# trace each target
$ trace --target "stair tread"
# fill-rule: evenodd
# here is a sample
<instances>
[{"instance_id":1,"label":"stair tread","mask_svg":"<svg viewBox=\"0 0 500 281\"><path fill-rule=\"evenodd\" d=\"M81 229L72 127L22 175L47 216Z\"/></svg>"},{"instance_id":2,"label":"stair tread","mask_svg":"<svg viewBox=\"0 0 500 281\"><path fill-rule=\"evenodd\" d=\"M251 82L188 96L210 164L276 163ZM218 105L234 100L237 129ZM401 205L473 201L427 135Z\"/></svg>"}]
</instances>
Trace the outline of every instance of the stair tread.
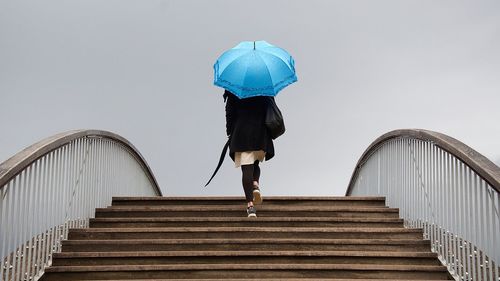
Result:
<instances>
[{"instance_id":1,"label":"stair tread","mask_svg":"<svg viewBox=\"0 0 500 281\"><path fill-rule=\"evenodd\" d=\"M66 272L70 271L77 272L102 271L138 271L183 270L266 270L348 270L371 271L375 270L380 271L422 271L445 272L447 271L446 267L439 265L386 265L364 264L177 264L173 265L119 265L65 266L53 266L46 269L46 272Z\"/></svg>"},{"instance_id":2,"label":"stair tread","mask_svg":"<svg viewBox=\"0 0 500 281\"><path fill-rule=\"evenodd\" d=\"M229 281L263 281L261 280L270 281L372 281L376 280L393 281L416 281L416 279L372 279L374 278L368 279L349 279L327 278L285 278L287 279L279 278L264 278L266 279L258 278L251 279L247 278L225 278L222 280ZM222 279L159 279L155 278L154 281L219 281ZM130 279L106 279L105 281L130 281ZM135 281L152 281L152 279L132 279ZM449 279L432 279L432 281L445 281L443 280L449 281ZM105 280L99 280L95 279L92 281L103 281ZM425 279L417 279L421 281Z\"/></svg>"},{"instance_id":3,"label":"stair tread","mask_svg":"<svg viewBox=\"0 0 500 281\"><path fill-rule=\"evenodd\" d=\"M145 212L160 211L195 211L199 212L220 211L239 211L244 212L245 210L244 206L222 205L212 205L194 206L190 205L176 206L161 206L156 205L146 206L136 206L120 205L118 206L112 206L105 208L96 208L96 211L103 212L141 211ZM353 207L345 206L286 206L262 205L258 207L258 211L312 211L310 212L319 211L344 212L372 212L393 213L397 213L400 211L396 208L390 208L382 206L380 207L363 207L357 206Z\"/></svg>"},{"instance_id":4,"label":"stair tread","mask_svg":"<svg viewBox=\"0 0 500 281\"><path fill-rule=\"evenodd\" d=\"M105 257L181 257L216 256L222 257L227 256L330 256L371 257L404 257L427 258L436 258L438 254L430 252L398 252L376 251L367 252L347 251L146 251L128 252L124 251L122 252L70 252L54 253L54 258L82 258Z\"/></svg>"},{"instance_id":5,"label":"stair tread","mask_svg":"<svg viewBox=\"0 0 500 281\"><path fill-rule=\"evenodd\" d=\"M430 243L429 240L417 239L338 239L312 239L276 238L222 238L224 239L216 238L210 238L206 239L128 239L106 240L102 239L90 240L66 240L61 242L64 244L78 244L101 243L129 244L132 243L155 244L159 243L166 244L204 244L208 243L215 244L250 244L261 243L284 244L288 243L299 244L372 244L385 245L404 244L402 245L410 244L425 245Z\"/></svg>"},{"instance_id":6,"label":"stair tread","mask_svg":"<svg viewBox=\"0 0 500 281\"><path fill-rule=\"evenodd\" d=\"M319 217L259 217L250 219L246 217L132 217L128 218L91 218L90 221L95 222L282 222L280 221L289 222L384 222L403 222L403 219L395 218L357 218Z\"/></svg>"},{"instance_id":7,"label":"stair tread","mask_svg":"<svg viewBox=\"0 0 500 281\"><path fill-rule=\"evenodd\" d=\"M270 200L283 201L307 201L309 200L324 201L385 201L385 197L354 196L288 196L266 196L265 199L266 201ZM183 196L172 197L113 197L113 201L137 201L141 200L162 201L178 201L182 200L197 201L206 201L210 200L217 201L228 201L241 200L243 203L246 199L242 196L203 196L199 197Z\"/></svg>"},{"instance_id":8,"label":"stair tread","mask_svg":"<svg viewBox=\"0 0 500 281\"><path fill-rule=\"evenodd\" d=\"M312 232L346 233L421 233L423 229L393 228L385 228L381 227L375 228L349 227L255 227L251 226L247 227L243 227L237 226L239 227L155 227L133 228L82 228L70 229L71 232L76 233L96 233L100 232L117 233L124 233L131 232L135 233L139 232L143 233L164 232L256 232L254 233L263 232L295 233Z\"/></svg>"}]
</instances>

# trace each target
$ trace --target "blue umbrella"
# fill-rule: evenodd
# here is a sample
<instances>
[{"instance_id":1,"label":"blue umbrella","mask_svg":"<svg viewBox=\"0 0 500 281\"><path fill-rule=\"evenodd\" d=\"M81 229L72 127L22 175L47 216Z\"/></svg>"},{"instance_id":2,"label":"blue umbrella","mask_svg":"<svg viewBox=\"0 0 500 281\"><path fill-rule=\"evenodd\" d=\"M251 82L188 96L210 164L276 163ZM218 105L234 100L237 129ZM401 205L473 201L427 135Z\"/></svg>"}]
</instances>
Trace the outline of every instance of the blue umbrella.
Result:
<instances>
[{"instance_id":1,"label":"blue umbrella","mask_svg":"<svg viewBox=\"0 0 500 281\"><path fill-rule=\"evenodd\" d=\"M236 95L240 98L245 98L257 96L276 96L280 90L297 81L294 64L294 60L288 52L265 41L246 41L240 43L235 47L223 53L214 64L214 85L221 87L228 90Z\"/></svg>"}]
</instances>

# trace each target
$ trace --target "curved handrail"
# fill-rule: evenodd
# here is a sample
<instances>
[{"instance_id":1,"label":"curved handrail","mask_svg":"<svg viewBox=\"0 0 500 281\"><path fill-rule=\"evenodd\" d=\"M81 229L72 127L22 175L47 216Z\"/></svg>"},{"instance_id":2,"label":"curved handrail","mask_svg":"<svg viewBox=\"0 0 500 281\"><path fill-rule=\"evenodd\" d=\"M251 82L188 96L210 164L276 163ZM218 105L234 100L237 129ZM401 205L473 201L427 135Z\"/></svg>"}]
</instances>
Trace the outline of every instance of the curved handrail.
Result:
<instances>
[{"instance_id":1,"label":"curved handrail","mask_svg":"<svg viewBox=\"0 0 500 281\"><path fill-rule=\"evenodd\" d=\"M158 196L163 196L155 177L145 159L135 146L126 139L112 132L100 130L73 130L54 135L38 142L30 146L16 154L4 162L0 164L0 190L8 182L23 170L41 157L77 139L84 137L97 137L110 139L122 144L131 152L141 165L149 179L153 185Z\"/></svg>"},{"instance_id":2,"label":"curved handrail","mask_svg":"<svg viewBox=\"0 0 500 281\"><path fill-rule=\"evenodd\" d=\"M409 137L424 141L431 141L437 146L451 154L466 164L498 192L500 192L500 168L489 159L470 147L458 140L447 135L433 131L421 129L401 129L391 131L381 136L369 145L358 161L352 175L346 192L346 196L350 195L355 183L356 178L362 165L370 156L374 152L384 143L392 139L404 137Z\"/></svg>"},{"instance_id":3,"label":"curved handrail","mask_svg":"<svg viewBox=\"0 0 500 281\"><path fill-rule=\"evenodd\" d=\"M97 130L74 130L52 136L32 145L0 164L0 280L13 281L36 279L42 274L45 267L51 263L53 253L61 250L61 241L67 238L70 228L88 228L90 218L94 215L95 209L111 205L113 196L163 196L159 186L149 166L142 155L128 140L112 132Z\"/></svg>"},{"instance_id":4,"label":"curved handrail","mask_svg":"<svg viewBox=\"0 0 500 281\"><path fill-rule=\"evenodd\" d=\"M430 241L432 251L437 253L439 258L457 280L500 280L500 186L500 168L484 156L456 139L440 133L421 129L403 129L389 132L376 139L364 152L358 161L352 175L346 194L348 196L385 196L387 206L399 209L399 216L404 219L405 227L422 229L424 238Z\"/></svg>"}]
</instances>

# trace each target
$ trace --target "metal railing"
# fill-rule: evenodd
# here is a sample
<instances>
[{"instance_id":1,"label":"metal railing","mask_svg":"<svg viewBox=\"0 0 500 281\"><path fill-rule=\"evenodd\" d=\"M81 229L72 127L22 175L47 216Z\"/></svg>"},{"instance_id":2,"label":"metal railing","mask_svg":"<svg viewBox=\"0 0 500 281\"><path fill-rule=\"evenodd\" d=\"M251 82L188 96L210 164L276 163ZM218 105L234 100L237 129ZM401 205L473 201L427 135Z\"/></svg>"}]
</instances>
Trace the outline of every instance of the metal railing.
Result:
<instances>
[{"instance_id":1,"label":"metal railing","mask_svg":"<svg viewBox=\"0 0 500 281\"><path fill-rule=\"evenodd\" d=\"M440 260L457 280L500 280L500 213L500 168L483 156L464 144L448 136L435 132L423 130L397 130L384 135L371 144L359 161L351 179L346 195L358 196L363 195L386 196L387 206L399 208L406 227L423 229L425 238L431 241L432 251L438 253Z\"/></svg>"},{"instance_id":2,"label":"metal railing","mask_svg":"<svg viewBox=\"0 0 500 281\"><path fill-rule=\"evenodd\" d=\"M161 191L148 165L136 149L125 139L112 133L101 131L79 130L64 133L48 138L22 151L0 165L0 280L35 280L42 274L45 267L50 265L52 254L61 250L61 241L66 239L69 228L82 228L88 226L88 219L93 216L96 208L110 205L112 196L161 196Z\"/></svg>"}]
</instances>

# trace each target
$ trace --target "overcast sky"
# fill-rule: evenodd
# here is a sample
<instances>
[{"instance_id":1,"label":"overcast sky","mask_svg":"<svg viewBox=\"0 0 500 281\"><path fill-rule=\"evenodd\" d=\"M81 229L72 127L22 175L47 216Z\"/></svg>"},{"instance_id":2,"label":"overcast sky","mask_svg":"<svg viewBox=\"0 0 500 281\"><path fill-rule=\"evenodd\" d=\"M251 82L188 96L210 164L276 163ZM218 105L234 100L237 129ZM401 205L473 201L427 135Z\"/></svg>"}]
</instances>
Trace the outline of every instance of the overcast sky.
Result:
<instances>
[{"instance_id":1,"label":"overcast sky","mask_svg":"<svg viewBox=\"0 0 500 281\"><path fill-rule=\"evenodd\" d=\"M0 0L0 162L40 139L66 130L86 128L107 130L120 134L132 142L146 158L166 195L242 195L240 172L228 158L210 186L204 190L203 185L212 173L226 138L222 89L213 86L213 63L222 52L245 40L265 40L288 50L295 58L298 81L281 92L276 99L285 117L287 132L275 142L276 158L262 165L261 185L264 195L343 195L358 157L374 139L391 130L405 128L422 128L442 132L462 141L500 164L500 1L419 0L415 1L311 1L263 1L73 0Z\"/></svg>"}]
</instances>

